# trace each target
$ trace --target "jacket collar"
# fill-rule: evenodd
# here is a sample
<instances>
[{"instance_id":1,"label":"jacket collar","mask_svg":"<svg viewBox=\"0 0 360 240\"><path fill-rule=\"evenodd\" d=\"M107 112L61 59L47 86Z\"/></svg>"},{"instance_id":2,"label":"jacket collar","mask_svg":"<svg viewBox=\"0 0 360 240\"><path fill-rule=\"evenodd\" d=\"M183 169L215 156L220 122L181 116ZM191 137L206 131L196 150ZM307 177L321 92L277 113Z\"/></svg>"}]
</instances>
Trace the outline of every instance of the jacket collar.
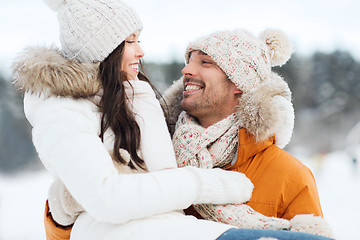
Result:
<instances>
[{"instance_id":1,"label":"jacket collar","mask_svg":"<svg viewBox=\"0 0 360 240\"><path fill-rule=\"evenodd\" d=\"M267 139L260 142L256 140L253 136L248 133L247 133L246 129L243 128L239 130L239 138L238 147L237 160L235 164L231 166L229 165L224 168L227 169L235 169L245 163L251 158L260 152L261 152L269 147L274 144L275 144L275 137L271 137Z\"/></svg>"}]
</instances>

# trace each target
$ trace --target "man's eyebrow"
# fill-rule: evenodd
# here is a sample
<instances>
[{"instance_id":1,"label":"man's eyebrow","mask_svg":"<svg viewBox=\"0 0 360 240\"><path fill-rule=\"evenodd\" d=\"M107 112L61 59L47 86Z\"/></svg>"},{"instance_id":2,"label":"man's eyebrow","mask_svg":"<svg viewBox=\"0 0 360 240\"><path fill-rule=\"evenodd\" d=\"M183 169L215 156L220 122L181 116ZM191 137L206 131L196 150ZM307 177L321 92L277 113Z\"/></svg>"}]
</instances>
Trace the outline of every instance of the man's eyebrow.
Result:
<instances>
[{"instance_id":1,"label":"man's eyebrow","mask_svg":"<svg viewBox=\"0 0 360 240\"><path fill-rule=\"evenodd\" d=\"M199 55L208 56L208 54L204 53L204 52L199 50ZM189 59L191 57L192 53L191 51L189 54Z\"/></svg>"}]
</instances>

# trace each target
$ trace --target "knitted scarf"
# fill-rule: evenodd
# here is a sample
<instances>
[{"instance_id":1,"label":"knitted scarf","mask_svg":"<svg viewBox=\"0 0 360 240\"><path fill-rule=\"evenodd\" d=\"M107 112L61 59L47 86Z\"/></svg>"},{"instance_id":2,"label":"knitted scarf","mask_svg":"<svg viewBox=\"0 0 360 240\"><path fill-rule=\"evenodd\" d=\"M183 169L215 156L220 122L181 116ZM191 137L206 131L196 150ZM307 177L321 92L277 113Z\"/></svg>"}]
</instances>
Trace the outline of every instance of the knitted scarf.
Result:
<instances>
[{"instance_id":1,"label":"knitted scarf","mask_svg":"<svg viewBox=\"0 0 360 240\"><path fill-rule=\"evenodd\" d=\"M179 167L186 166L194 166L202 168L222 167L231 162L234 158L236 154L238 142L239 121L235 113L222 120L206 128L201 127L196 119L185 112L182 112L179 116L176 126L175 132L173 136L173 143L176 157Z\"/></svg>"},{"instance_id":2,"label":"knitted scarf","mask_svg":"<svg viewBox=\"0 0 360 240\"><path fill-rule=\"evenodd\" d=\"M232 161L236 157L238 142L238 134L241 124L235 113L222 120L206 128L200 126L196 119L183 111L179 116L176 126L175 132L173 136L173 143L178 166L180 167L189 165L204 168L223 167ZM217 221L236 226L240 228L275 229L289 229L289 221L285 219L267 217L259 213L255 212L252 208L245 204L229 204L225 205L207 204L201 204L199 205L194 205L195 210L204 218L210 220Z\"/></svg>"}]
</instances>

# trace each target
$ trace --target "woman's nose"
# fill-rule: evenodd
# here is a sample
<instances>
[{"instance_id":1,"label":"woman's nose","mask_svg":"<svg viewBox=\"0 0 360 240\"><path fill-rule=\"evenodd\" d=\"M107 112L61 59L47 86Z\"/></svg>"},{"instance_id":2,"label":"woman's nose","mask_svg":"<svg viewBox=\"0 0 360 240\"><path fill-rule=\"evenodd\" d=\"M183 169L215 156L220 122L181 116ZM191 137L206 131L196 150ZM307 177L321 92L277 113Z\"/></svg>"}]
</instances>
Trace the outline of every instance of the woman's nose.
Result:
<instances>
[{"instance_id":1,"label":"woman's nose","mask_svg":"<svg viewBox=\"0 0 360 240\"><path fill-rule=\"evenodd\" d=\"M145 54L143 50L139 44L137 48L136 55L139 59L140 58L144 57Z\"/></svg>"}]
</instances>

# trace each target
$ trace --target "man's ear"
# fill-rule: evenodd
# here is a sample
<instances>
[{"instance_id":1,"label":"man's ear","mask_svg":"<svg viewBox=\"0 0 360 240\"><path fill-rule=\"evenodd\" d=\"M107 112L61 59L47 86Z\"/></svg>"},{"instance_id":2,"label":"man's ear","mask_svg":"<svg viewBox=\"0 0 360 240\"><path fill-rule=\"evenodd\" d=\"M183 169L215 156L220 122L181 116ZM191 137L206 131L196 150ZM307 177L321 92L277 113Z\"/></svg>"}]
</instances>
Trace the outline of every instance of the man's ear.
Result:
<instances>
[{"instance_id":1,"label":"man's ear","mask_svg":"<svg viewBox=\"0 0 360 240\"><path fill-rule=\"evenodd\" d=\"M244 92L238 89L235 89L234 92L234 94L240 94L240 95Z\"/></svg>"}]
</instances>

